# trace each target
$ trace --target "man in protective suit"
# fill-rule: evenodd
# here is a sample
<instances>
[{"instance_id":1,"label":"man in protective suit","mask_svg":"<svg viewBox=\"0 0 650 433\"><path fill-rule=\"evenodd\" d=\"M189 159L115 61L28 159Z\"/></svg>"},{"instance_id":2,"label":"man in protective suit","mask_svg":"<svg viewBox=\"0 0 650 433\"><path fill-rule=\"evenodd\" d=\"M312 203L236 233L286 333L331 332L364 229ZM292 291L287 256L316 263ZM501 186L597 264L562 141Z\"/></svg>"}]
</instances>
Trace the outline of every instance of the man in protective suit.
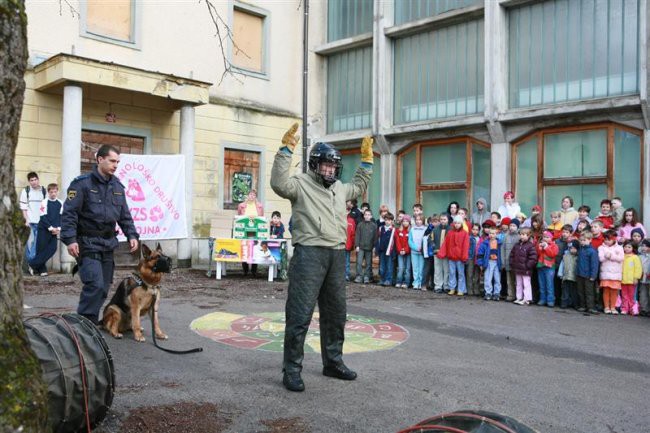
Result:
<instances>
[{"instance_id":1,"label":"man in protective suit","mask_svg":"<svg viewBox=\"0 0 650 433\"><path fill-rule=\"evenodd\" d=\"M282 140L283 145L275 156L271 178L271 187L278 195L291 201L293 225L292 238L295 249L289 268L289 287L285 311L286 321L283 368L283 384L289 391L303 391L305 387L301 377L305 338L317 301L320 314L320 340L324 375L344 380L354 380L358 375L343 363L342 354L346 318L345 247L347 232L346 201L362 196L366 190L371 177L373 164L372 137L364 137L361 147L361 164L354 176L352 183L343 184L339 179L342 170L341 153L328 143L317 143L312 146L309 156L309 172L290 176L290 170L293 152L300 139L295 135L299 124L294 124L284 136Z\"/></svg>"}]
</instances>

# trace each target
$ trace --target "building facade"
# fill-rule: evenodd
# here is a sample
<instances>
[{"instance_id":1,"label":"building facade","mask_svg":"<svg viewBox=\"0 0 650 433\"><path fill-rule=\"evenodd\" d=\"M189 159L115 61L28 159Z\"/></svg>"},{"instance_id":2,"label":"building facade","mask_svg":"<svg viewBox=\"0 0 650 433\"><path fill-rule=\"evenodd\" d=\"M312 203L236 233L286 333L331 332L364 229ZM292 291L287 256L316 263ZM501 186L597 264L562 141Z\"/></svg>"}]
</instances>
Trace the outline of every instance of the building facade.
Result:
<instances>
[{"instance_id":1,"label":"building facade","mask_svg":"<svg viewBox=\"0 0 650 433\"><path fill-rule=\"evenodd\" d=\"M298 120L301 107L302 12L298 8L299 2L236 1L188 2L147 2L139 0L73 0L69 2L27 0L29 68L25 78L27 86L16 158L16 186L20 189L27 184L26 174L31 171L39 173L42 184L59 183L62 196L72 179L91 166L96 148L106 143L118 146L123 153L148 154L182 154L186 156L186 198L190 239L163 241L163 247L183 265L207 263L210 226L215 217L234 215L237 203L232 199L232 173L248 173L266 209L288 214L289 204L275 195L268 186L272 161L282 135L289 125ZM60 258L64 269L68 269L72 259L62 250Z\"/></svg>"},{"instance_id":2,"label":"building facade","mask_svg":"<svg viewBox=\"0 0 650 433\"><path fill-rule=\"evenodd\" d=\"M427 214L442 212L452 199L471 209L478 198L484 196L494 209L501 204L504 191L512 190L525 213L538 203L546 214L559 209L562 196L571 195L577 205L588 204L596 215L601 198L620 196L625 207L635 207L647 225L650 221L649 169L650 165L647 63L648 55L648 5L646 0L332 0L312 3L311 33L312 59L310 126L311 140L327 140L344 149L346 163L358 159L360 137L370 134L376 135L377 167L368 199L374 211L384 202L391 209L409 209L416 201L423 204Z\"/></svg>"}]
</instances>

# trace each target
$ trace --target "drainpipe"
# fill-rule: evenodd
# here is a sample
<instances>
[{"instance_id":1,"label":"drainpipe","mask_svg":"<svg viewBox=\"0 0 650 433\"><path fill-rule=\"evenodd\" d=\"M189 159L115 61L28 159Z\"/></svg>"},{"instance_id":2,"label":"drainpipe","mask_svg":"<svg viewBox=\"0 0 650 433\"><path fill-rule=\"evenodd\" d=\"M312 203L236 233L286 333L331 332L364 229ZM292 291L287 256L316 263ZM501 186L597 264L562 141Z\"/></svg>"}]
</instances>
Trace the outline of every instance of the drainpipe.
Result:
<instances>
[{"instance_id":1,"label":"drainpipe","mask_svg":"<svg viewBox=\"0 0 650 433\"><path fill-rule=\"evenodd\" d=\"M307 112L308 94L308 30L309 8L309 0L302 0L304 4L303 33L303 82L302 121L302 144L303 142L302 169L303 173L307 173L308 161L309 142L307 132L307 122L308 116Z\"/></svg>"}]
</instances>

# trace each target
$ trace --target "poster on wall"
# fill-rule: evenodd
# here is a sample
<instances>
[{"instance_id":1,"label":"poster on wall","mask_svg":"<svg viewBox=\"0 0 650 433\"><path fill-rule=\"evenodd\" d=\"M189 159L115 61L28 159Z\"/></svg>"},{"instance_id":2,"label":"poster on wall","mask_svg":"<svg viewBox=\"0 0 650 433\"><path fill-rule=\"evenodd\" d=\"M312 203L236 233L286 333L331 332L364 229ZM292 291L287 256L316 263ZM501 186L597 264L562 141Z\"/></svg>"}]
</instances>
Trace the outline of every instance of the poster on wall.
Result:
<instances>
[{"instance_id":1,"label":"poster on wall","mask_svg":"<svg viewBox=\"0 0 650 433\"><path fill-rule=\"evenodd\" d=\"M237 172L233 174L232 185L231 197L233 202L241 203L245 200L249 192L252 188L253 182L253 177L251 173L241 172Z\"/></svg>"},{"instance_id":2,"label":"poster on wall","mask_svg":"<svg viewBox=\"0 0 650 433\"><path fill-rule=\"evenodd\" d=\"M217 261L230 262L240 262L244 261L242 258L242 241L237 239L215 239L214 253L213 260Z\"/></svg>"},{"instance_id":3,"label":"poster on wall","mask_svg":"<svg viewBox=\"0 0 650 433\"><path fill-rule=\"evenodd\" d=\"M122 154L120 163L115 175L125 187L126 200L141 240L187 239L185 191L185 157L181 155L146 155ZM127 240L118 228L118 239L122 241Z\"/></svg>"}]
</instances>

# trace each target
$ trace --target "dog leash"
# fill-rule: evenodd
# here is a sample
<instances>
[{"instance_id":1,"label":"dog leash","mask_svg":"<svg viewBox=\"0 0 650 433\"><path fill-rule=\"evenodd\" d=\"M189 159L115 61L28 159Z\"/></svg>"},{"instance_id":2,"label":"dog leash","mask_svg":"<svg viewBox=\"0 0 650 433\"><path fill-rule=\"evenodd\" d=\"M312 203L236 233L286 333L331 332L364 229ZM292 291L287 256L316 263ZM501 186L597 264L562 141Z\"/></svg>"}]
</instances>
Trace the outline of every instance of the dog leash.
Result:
<instances>
[{"instance_id":1,"label":"dog leash","mask_svg":"<svg viewBox=\"0 0 650 433\"><path fill-rule=\"evenodd\" d=\"M158 344L156 337L155 326L155 308L157 297L154 292L150 312L149 310L150 316L152 335L153 340L155 347L166 352L174 354L187 354L200 352L204 351L202 347L185 350L175 350L162 347Z\"/></svg>"}]
</instances>

